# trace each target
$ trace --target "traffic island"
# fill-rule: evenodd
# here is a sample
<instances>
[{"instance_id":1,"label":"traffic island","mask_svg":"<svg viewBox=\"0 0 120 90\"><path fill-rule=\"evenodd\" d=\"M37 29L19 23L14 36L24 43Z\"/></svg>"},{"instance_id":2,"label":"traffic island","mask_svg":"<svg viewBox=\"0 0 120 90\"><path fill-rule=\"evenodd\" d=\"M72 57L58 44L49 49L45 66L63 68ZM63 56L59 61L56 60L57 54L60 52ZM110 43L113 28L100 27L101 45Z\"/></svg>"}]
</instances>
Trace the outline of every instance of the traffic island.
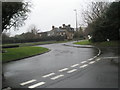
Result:
<instances>
[{"instance_id":1,"label":"traffic island","mask_svg":"<svg viewBox=\"0 0 120 90\"><path fill-rule=\"evenodd\" d=\"M28 47L24 47L12 48L8 48L4 49L8 52L2 54L2 63L4 63L14 61L19 60L30 57L42 54L51 51L49 49L41 47L37 47L33 46L35 47L31 46L26 46Z\"/></svg>"}]
</instances>

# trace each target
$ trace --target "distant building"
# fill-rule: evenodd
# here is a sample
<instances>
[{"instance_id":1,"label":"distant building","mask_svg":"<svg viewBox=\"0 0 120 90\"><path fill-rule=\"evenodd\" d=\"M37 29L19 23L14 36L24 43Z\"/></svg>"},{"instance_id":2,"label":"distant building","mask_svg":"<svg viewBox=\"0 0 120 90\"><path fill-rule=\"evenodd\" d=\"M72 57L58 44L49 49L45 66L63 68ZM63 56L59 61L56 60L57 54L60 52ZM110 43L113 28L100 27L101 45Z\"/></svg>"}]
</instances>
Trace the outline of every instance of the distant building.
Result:
<instances>
[{"instance_id":1,"label":"distant building","mask_svg":"<svg viewBox=\"0 0 120 90\"><path fill-rule=\"evenodd\" d=\"M47 32L41 32L37 34L40 36L38 37L47 37Z\"/></svg>"},{"instance_id":2,"label":"distant building","mask_svg":"<svg viewBox=\"0 0 120 90\"><path fill-rule=\"evenodd\" d=\"M47 32L48 34L48 36L64 36L67 37L65 38L69 40L73 39L74 33L74 28L70 28L72 27L70 25L66 25L64 24L58 28L54 26L52 26L52 30Z\"/></svg>"},{"instance_id":3,"label":"distant building","mask_svg":"<svg viewBox=\"0 0 120 90\"><path fill-rule=\"evenodd\" d=\"M59 27L52 26L52 30L46 32L42 32L38 33L39 37L43 37L52 36L64 36L66 40L67 38L69 40L73 39L74 33L74 28L70 28L72 27L69 25L67 25L63 24L63 25L58 28Z\"/></svg>"}]
</instances>

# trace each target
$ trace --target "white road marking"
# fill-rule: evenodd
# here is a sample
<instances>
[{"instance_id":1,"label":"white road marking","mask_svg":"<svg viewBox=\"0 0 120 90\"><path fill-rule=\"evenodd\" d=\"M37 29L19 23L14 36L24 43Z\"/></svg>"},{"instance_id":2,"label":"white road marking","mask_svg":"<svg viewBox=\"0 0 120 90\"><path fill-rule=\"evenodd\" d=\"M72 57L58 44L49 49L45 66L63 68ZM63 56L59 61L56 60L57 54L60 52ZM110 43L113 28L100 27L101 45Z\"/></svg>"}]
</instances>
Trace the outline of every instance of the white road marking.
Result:
<instances>
[{"instance_id":1,"label":"white road marking","mask_svg":"<svg viewBox=\"0 0 120 90\"><path fill-rule=\"evenodd\" d=\"M97 55L98 57L101 53L101 51L98 47L99 53Z\"/></svg>"},{"instance_id":2,"label":"white road marking","mask_svg":"<svg viewBox=\"0 0 120 90\"><path fill-rule=\"evenodd\" d=\"M85 65L80 66L80 68L83 68L89 65L87 64L83 64Z\"/></svg>"},{"instance_id":3,"label":"white road marking","mask_svg":"<svg viewBox=\"0 0 120 90\"><path fill-rule=\"evenodd\" d=\"M98 56L94 56L93 59L94 59Z\"/></svg>"},{"instance_id":4,"label":"white road marking","mask_svg":"<svg viewBox=\"0 0 120 90\"><path fill-rule=\"evenodd\" d=\"M95 61L99 61L101 59L99 58Z\"/></svg>"},{"instance_id":5,"label":"white road marking","mask_svg":"<svg viewBox=\"0 0 120 90\"><path fill-rule=\"evenodd\" d=\"M62 75L57 75L57 76L50 78L53 80L57 79L64 76L65 75L60 74Z\"/></svg>"},{"instance_id":6,"label":"white road marking","mask_svg":"<svg viewBox=\"0 0 120 90\"><path fill-rule=\"evenodd\" d=\"M52 73L42 76L44 78L54 75L56 73Z\"/></svg>"},{"instance_id":7,"label":"white road marking","mask_svg":"<svg viewBox=\"0 0 120 90\"><path fill-rule=\"evenodd\" d=\"M42 85L46 83L44 82L40 82L38 83L30 86L27 88L34 88Z\"/></svg>"},{"instance_id":8,"label":"white road marking","mask_svg":"<svg viewBox=\"0 0 120 90\"><path fill-rule=\"evenodd\" d=\"M91 61L91 62L88 63L91 64L95 63L95 61Z\"/></svg>"},{"instance_id":9,"label":"white road marking","mask_svg":"<svg viewBox=\"0 0 120 90\"><path fill-rule=\"evenodd\" d=\"M71 73L77 71L77 69L73 69L69 71L66 73Z\"/></svg>"},{"instance_id":10,"label":"white road marking","mask_svg":"<svg viewBox=\"0 0 120 90\"><path fill-rule=\"evenodd\" d=\"M68 70L68 68L65 68L60 70L58 71L61 72Z\"/></svg>"},{"instance_id":11,"label":"white road marking","mask_svg":"<svg viewBox=\"0 0 120 90\"><path fill-rule=\"evenodd\" d=\"M94 58L87 59L90 61L96 58L97 56L92 57Z\"/></svg>"},{"instance_id":12,"label":"white road marking","mask_svg":"<svg viewBox=\"0 0 120 90\"><path fill-rule=\"evenodd\" d=\"M36 81L37 80L33 79L22 83L19 84L23 86L25 85Z\"/></svg>"},{"instance_id":13,"label":"white road marking","mask_svg":"<svg viewBox=\"0 0 120 90\"><path fill-rule=\"evenodd\" d=\"M80 63L86 63L88 61L83 61Z\"/></svg>"},{"instance_id":14,"label":"white road marking","mask_svg":"<svg viewBox=\"0 0 120 90\"><path fill-rule=\"evenodd\" d=\"M88 59L88 61L90 61L96 58L101 54L101 50L98 48L97 48L99 51L99 53L95 56L92 58Z\"/></svg>"},{"instance_id":15,"label":"white road marking","mask_svg":"<svg viewBox=\"0 0 120 90\"><path fill-rule=\"evenodd\" d=\"M94 59L92 58L91 58L87 60L89 60L90 61Z\"/></svg>"},{"instance_id":16,"label":"white road marking","mask_svg":"<svg viewBox=\"0 0 120 90\"><path fill-rule=\"evenodd\" d=\"M104 58L107 59L117 58L119 57L103 57L104 60Z\"/></svg>"},{"instance_id":17,"label":"white road marking","mask_svg":"<svg viewBox=\"0 0 120 90\"><path fill-rule=\"evenodd\" d=\"M75 64L70 67L75 67L79 65L80 64Z\"/></svg>"}]
</instances>

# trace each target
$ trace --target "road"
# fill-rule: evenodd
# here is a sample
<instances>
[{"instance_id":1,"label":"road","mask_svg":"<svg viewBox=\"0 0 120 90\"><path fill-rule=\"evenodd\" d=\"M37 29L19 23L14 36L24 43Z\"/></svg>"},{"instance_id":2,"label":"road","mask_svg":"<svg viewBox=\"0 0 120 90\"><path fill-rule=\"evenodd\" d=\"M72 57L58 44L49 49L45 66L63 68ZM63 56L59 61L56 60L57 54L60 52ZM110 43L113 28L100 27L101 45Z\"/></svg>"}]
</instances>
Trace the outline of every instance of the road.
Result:
<instances>
[{"instance_id":1,"label":"road","mask_svg":"<svg viewBox=\"0 0 120 90\"><path fill-rule=\"evenodd\" d=\"M49 48L51 51L47 53L40 55L24 59L17 61L7 63L3 65L4 72L6 80L6 84L11 87L14 88L117 88L118 86L118 67L110 62L110 60L106 58L105 60L105 57L111 57L115 58L118 56L116 50L117 49L111 49L105 50L105 48L100 48L104 50L102 50L102 55L95 57L99 54L99 50L95 48L80 48L69 46L65 46L64 44L72 45L70 44L72 43L61 43L57 44L52 44L44 45L40 45L38 46ZM115 51L110 51L108 50L113 50Z\"/></svg>"}]
</instances>

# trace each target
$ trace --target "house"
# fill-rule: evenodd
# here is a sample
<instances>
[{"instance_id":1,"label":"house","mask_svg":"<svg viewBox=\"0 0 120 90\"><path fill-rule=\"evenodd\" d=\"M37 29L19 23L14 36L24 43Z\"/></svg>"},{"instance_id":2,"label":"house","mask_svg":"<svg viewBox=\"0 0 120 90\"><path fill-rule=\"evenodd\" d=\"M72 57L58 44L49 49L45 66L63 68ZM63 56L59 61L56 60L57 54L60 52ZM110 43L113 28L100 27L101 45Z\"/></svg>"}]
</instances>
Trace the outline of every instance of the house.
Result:
<instances>
[{"instance_id":1,"label":"house","mask_svg":"<svg viewBox=\"0 0 120 90\"><path fill-rule=\"evenodd\" d=\"M41 32L37 34L40 36L38 37L47 37L47 32Z\"/></svg>"},{"instance_id":2,"label":"house","mask_svg":"<svg viewBox=\"0 0 120 90\"><path fill-rule=\"evenodd\" d=\"M48 31L48 36L64 36L67 37L65 38L69 40L73 39L74 33L74 29L73 27L72 29L70 25L66 25L64 24L58 28L54 26L52 26L52 30L50 31Z\"/></svg>"}]
</instances>

